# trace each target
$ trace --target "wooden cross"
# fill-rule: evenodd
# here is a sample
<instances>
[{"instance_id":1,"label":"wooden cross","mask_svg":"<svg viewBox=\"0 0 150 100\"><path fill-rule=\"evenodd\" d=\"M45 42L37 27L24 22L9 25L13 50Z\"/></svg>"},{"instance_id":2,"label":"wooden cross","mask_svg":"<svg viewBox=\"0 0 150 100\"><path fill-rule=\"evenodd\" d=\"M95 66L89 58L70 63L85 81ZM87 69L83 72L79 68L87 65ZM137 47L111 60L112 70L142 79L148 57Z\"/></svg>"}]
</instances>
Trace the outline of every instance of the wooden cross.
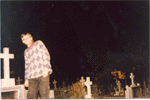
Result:
<instances>
[{"instance_id":1,"label":"wooden cross","mask_svg":"<svg viewBox=\"0 0 150 100\"><path fill-rule=\"evenodd\" d=\"M18 80L16 80L18 83L19 85L21 80L22 81L23 80L19 78L21 77L18 77Z\"/></svg>"},{"instance_id":2,"label":"wooden cross","mask_svg":"<svg viewBox=\"0 0 150 100\"><path fill-rule=\"evenodd\" d=\"M9 70L10 72L9 63L9 59L13 59L14 58L14 54L9 54L9 48L5 48L7 47L3 48L3 53L4 51L3 55L1 52L0 54L0 58L3 58L4 60L4 79L10 79L10 75Z\"/></svg>"},{"instance_id":3,"label":"wooden cross","mask_svg":"<svg viewBox=\"0 0 150 100\"><path fill-rule=\"evenodd\" d=\"M84 87L84 83L85 81L83 77L84 76L82 76L80 81L82 86L83 87Z\"/></svg>"},{"instance_id":4,"label":"wooden cross","mask_svg":"<svg viewBox=\"0 0 150 100\"><path fill-rule=\"evenodd\" d=\"M53 83L54 85L54 89L58 88L56 86L57 81L55 79Z\"/></svg>"}]
</instances>

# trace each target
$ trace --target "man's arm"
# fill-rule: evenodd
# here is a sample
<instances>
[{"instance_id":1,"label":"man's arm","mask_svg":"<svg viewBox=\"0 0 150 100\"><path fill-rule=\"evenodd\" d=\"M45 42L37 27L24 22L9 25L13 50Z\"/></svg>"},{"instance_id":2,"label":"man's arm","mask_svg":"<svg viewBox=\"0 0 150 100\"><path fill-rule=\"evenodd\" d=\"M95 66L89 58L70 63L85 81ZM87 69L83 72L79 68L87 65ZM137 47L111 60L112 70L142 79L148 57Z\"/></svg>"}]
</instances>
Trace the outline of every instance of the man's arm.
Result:
<instances>
[{"instance_id":1,"label":"man's arm","mask_svg":"<svg viewBox=\"0 0 150 100\"><path fill-rule=\"evenodd\" d=\"M29 85L28 79L29 77L29 65L27 57L27 55L28 54L24 53L25 63L25 82L24 83L25 87L28 87Z\"/></svg>"},{"instance_id":2,"label":"man's arm","mask_svg":"<svg viewBox=\"0 0 150 100\"><path fill-rule=\"evenodd\" d=\"M48 74L49 71L51 75L52 73L52 68L50 62L50 55L46 47L43 42L39 40L39 46L41 50L42 48L42 54L43 64L44 68L43 75L45 78Z\"/></svg>"}]
</instances>

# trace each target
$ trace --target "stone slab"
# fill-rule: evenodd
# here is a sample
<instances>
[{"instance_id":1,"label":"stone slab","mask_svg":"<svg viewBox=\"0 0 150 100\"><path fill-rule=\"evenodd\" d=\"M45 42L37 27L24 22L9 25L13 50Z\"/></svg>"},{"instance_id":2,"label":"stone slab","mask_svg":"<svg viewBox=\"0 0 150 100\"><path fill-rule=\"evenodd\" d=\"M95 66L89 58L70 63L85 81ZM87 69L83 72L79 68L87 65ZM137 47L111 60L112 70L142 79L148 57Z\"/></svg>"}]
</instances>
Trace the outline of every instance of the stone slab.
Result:
<instances>
[{"instance_id":1,"label":"stone slab","mask_svg":"<svg viewBox=\"0 0 150 100\"><path fill-rule=\"evenodd\" d=\"M10 87L15 86L15 78L12 78L8 79L1 79L1 87Z\"/></svg>"},{"instance_id":2,"label":"stone slab","mask_svg":"<svg viewBox=\"0 0 150 100\"><path fill-rule=\"evenodd\" d=\"M6 92L17 91L18 95L18 99L24 99L24 89L25 91L24 85L14 85L16 86L3 87L1 87L1 92Z\"/></svg>"}]
</instances>

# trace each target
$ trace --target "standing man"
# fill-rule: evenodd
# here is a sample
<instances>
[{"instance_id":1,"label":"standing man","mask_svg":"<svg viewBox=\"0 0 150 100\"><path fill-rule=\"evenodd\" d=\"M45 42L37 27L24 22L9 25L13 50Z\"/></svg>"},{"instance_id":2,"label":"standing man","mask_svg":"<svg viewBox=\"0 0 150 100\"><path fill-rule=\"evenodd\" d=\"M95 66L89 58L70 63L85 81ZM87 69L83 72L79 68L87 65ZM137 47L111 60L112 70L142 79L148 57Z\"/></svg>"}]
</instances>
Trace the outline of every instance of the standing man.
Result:
<instances>
[{"instance_id":1,"label":"standing man","mask_svg":"<svg viewBox=\"0 0 150 100\"><path fill-rule=\"evenodd\" d=\"M24 51L25 65L25 81L24 83L25 87L28 87L28 90L27 99L37 99L38 93L39 90L40 98L43 99L49 99L49 78L51 73L52 75L52 70L50 62L50 55L46 47L42 41L41 40L37 40L35 43L31 34L27 32L26 32L21 35L21 37L22 43L26 45L27 47L28 48Z\"/></svg>"}]
</instances>

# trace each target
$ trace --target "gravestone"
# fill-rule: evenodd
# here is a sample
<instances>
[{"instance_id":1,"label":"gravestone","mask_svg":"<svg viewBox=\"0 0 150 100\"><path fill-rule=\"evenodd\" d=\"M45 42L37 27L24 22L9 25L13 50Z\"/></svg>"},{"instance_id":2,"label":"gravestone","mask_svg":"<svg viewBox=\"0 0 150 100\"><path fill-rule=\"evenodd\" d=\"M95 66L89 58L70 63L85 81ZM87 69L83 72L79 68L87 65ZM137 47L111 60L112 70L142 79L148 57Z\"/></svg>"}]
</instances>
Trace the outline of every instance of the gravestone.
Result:
<instances>
[{"instance_id":1,"label":"gravestone","mask_svg":"<svg viewBox=\"0 0 150 100\"><path fill-rule=\"evenodd\" d=\"M18 80L16 80L18 83L19 86L20 82L21 81L23 80L19 78L21 77L18 77Z\"/></svg>"},{"instance_id":2,"label":"gravestone","mask_svg":"<svg viewBox=\"0 0 150 100\"><path fill-rule=\"evenodd\" d=\"M133 98L133 94L132 87L130 87L127 85L126 85L125 98L128 99Z\"/></svg>"},{"instance_id":3,"label":"gravestone","mask_svg":"<svg viewBox=\"0 0 150 100\"><path fill-rule=\"evenodd\" d=\"M90 77L86 77L86 82L84 83L87 88L88 94L84 96L86 97L84 98L91 98L91 89L92 81L90 81Z\"/></svg>"},{"instance_id":4,"label":"gravestone","mask_svg":"<svg viewBox=\"0 0 150 100\"><path fill-rule=\"evenodd\" d=\"M13 59L14 58L14 54L9 54L9 48L5 47L4 49L3 47L3 53L4 51L3 55L1 52L0 54L0 58L3 58L4 60L4 79L1 79L1 85L2 87L6 87L15 86L15 78L10 78L10 72L9 63L9 59ZM10 85L10 83L11 83L11 84Z\"/></svg>"},{"instance_id":5,"label":"gravestone","mask_svg":"<svg viewBox=\"0 0 150 100\"><path fill-rule=\"evenodd\" d=\"M125 98L129 99L132 98L138 98L142 97L142 91L139 83L138 82L137 87L134 83L134 77L133 73L130 73L131 83L130 87L127 85L126 85Z\"/></svg>"},{"instance_id":6,"label":"gravestone","mask_svg":"<svg viewBox=\"0 0 150 100\"><path fill-rule=\"evenodd\" d=\"M63 80L62 88L65 88L65 82Z\"/></svg>"},{"instance_id":7,"label":"gravestone","mask_svg":"<svg viewBox=\"0 0 150 100\"><path fill-rule=\"evenodd\" d=\"M133 73L130 73L131 83L131 87L132 87L136 86L134 82L134 77Z\"/></svg>"},{"instance_id":8,"label":"gravestone","mask_svg":"<svg viewBox=\"0 0 150 100\"><path fill-rule=\"evenodd\" d=\"M119 92L120 94L119 90L118 81L120 86L120 82L121 81L117 80L116 81L117 88L116 89L114 88L115 89L115 93L114 96L119 96Z\"/></svg>"},{"instance_id":9,"label":"gravestone","mask_svg":"<svg viewBox=\"0 0 150 100\"><path fill-rule=\"evenodd\" d=\"M83 77L84 76L82 76L80 81L82 86L83 87L84 87L84 83L85 81Z\"/></svg>"},{"instance_id":10,"label":"gravestone","mask_svg":"<svg viewBox=\"0 0 150 100\"><path fill-rule=\"evenodd\" d=\"M57 82L55 79L53 83L54 85L54 89L58 89L57 88L56 84Z\"/></svg>"},{"instance_id":11,"label":"gravestone","mask_svg":"<svg viewBox=\"0 0 150 100\"><path fill-rule=\"evenodd\" d=\"M54 90L50 90L50 94L49 97L50 99L54 99L55 98L54 95Z\"/></svg>"},{"instance_id":12,"label":"gravestone","mask_svg":"<svg viewBox=\"0 0 150 100\"><path fill-rule=\"evenodd\" d=\"M86 91L84 87L85 85L84 86L85 81L83 76L82 76L80 81L81 83L82 89L83 87L83 91L86 95L86 92L84 91Z\"/></svg>"},{"instance_id":13,"label":"gravestone","mask_svg":"<svg viewBox=\"0 0 150 100\"><path fill-rule=\"evenodd\" d=\"M118 90L120 94L121 91L121 84L119 80L117 84L118 86Z\"/></svg>"}]
</instances>

